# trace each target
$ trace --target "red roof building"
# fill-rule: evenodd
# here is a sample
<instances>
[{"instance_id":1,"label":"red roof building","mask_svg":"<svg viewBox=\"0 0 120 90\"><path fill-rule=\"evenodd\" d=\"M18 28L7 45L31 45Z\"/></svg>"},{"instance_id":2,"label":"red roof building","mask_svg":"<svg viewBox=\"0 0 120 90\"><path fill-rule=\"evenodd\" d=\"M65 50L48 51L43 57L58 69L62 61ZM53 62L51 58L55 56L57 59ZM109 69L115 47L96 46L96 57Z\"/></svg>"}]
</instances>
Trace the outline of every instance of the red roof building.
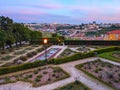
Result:
<instances>
[{"instance_id":1,"label":"red roof building","mask_svg":"<svg viewBox=\"0 0 120 90\"><path fill-rule=\"evenodd\" d=\"M112 30L114 31L107 32L107 34L120 34L120 30Z\"/></svg>"},{"instance_id":2,"label":"red roof building","mask_svg":"<svg viewBox=\"0 0 120 90\"><path fill-rule=\"evenodd\" d=\"M104 40L120 40L120 30L112 30L114 31L107 32L104 38Z\"/></svg>"}]
</instances>

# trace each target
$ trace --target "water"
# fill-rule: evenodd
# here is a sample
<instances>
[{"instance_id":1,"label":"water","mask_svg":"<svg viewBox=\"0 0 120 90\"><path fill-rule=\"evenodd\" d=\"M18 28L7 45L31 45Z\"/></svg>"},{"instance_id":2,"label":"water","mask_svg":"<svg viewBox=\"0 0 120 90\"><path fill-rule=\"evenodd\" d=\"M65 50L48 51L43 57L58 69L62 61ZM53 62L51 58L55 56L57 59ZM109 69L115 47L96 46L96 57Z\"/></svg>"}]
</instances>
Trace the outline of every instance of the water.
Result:
<instances>
[{"instance_id":1,"label":"water","mask_svg":"<svg viewBox=\"0 0 120 90\"><path fill-rule=\"evenodd\" d=\"M35 60L45 60L47 55L47 59L53 58L61 49L59 48L52 48L50 49L45 52L44 52L34 59ZM46 54L45 55L45 53L46 53Z\"/></svg>"}]
</instances>

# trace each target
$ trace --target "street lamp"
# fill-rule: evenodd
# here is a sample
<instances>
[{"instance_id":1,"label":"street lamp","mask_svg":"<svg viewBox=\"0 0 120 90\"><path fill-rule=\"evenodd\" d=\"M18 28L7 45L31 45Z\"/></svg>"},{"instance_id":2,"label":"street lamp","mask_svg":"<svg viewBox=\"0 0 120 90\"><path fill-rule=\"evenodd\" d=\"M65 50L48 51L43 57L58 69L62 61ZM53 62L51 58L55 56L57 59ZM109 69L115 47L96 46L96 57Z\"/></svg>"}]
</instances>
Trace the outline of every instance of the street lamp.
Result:
<instances>
[{"instance_id":1,"label":"street lamp","mask_svg":"<svg viewBox=\"0 0 120 90\"><path fill-rule=\"evenodd\" d=\"M47 64L47 54L46 45L45 47L45 58ZM44 39L43 41L45 46L48 42L48 39Z\"/></svg>"},{"instance_id":2,"label":"street lamp","mask_svg":"<svg viewBox=\"0 0 120 90\"><path fill-rule=\"evenodd\" d=\"M95 52L95 58L96 56L98 60L99 59L98 54L99 53Z\"/></svg>"}]
</instances>

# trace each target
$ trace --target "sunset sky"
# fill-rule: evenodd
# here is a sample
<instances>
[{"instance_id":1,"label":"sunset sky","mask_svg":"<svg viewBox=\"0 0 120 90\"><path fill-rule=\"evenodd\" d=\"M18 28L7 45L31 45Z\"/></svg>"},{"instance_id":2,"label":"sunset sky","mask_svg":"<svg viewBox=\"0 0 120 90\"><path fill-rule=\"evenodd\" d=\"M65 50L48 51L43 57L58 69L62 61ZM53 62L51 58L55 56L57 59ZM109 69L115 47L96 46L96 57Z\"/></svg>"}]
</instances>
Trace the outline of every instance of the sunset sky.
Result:
<instances>
[{"instance_id":1,"label":"sunset sky","mask_svg":"<svg viewBox=\"0 0 120 90\"><path fill-rule=\"evenodd\" d=\"M17 22L32 23L30 22L43 23L68 23L72 24L87 23L94 21L99 22L107 22L116 23L120 22L120 0L1 0L0 3L0 17L1 15L6 16L8 16Z\"/></svg>"}]
</instances>

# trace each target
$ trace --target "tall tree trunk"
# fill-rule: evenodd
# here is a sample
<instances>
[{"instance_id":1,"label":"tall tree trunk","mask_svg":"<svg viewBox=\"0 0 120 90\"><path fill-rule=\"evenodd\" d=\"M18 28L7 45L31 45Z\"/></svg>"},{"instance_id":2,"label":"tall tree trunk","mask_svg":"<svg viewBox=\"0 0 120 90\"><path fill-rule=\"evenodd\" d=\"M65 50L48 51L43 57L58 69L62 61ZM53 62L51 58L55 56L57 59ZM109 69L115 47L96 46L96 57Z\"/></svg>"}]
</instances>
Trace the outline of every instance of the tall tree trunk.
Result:
<instances>
[{"instance_id":1,"label":"tall tree trunk","mask_svg":"<svg viewBox=\"0 0 120 90\"><path fill-rule=\"evenodd\" d=\"M5 50L5 44L3 40L2 45L3 50Z\"/></svg>"},{"instance_id":2,"label":"tall tree trunk","mask_svg":"<svg viewBox=\"0 0 120 90\"><path fill-rule=\"evenodd\" d=\"M22 45L22 42L20 40L20 45Z\"/></svg>"}]
</instances>

